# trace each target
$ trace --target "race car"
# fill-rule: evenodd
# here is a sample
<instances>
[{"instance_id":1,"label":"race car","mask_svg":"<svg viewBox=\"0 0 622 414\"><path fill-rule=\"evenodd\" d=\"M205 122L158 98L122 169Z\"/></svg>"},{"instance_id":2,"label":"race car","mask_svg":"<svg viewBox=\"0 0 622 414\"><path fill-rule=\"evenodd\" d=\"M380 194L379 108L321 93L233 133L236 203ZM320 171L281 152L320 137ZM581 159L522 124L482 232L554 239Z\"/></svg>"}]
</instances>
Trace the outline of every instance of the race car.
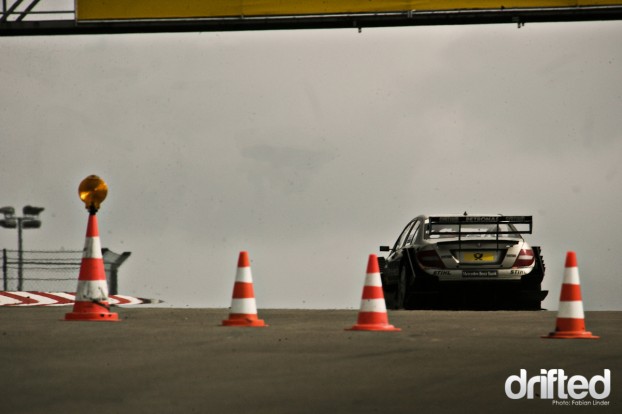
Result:
<instances>
[{"instance_id":1,"label":"race car","mask_svg":"<svg viewBox=\"0 0 622 414\"><path fill-rule=\"evenodd\" d=\"M522 234L532 234L532 216L472 215L465 213L461 215L419 215L406 225L393 246L380 246L380 251L389 253L387 257L378 257L382 283L387 309L478 309L485 310L508 309L538 310L549 291L540 290L545 271L545 267L539 247L531 246L523 239Z\"/></svg>"}]
</instances>

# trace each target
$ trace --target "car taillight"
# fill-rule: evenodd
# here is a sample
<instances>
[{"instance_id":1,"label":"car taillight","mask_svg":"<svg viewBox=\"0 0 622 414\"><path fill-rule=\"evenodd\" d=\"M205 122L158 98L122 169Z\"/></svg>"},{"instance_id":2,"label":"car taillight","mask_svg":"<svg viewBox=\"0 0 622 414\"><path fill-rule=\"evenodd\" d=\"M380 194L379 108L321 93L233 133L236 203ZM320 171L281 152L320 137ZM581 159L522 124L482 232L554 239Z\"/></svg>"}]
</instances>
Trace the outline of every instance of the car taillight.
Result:
<instances>
[{"instance_id":1,"label":"car taillight","mask_svg":"<svg viewBox=\"0 0 622 414\"><path fill-rule=\"evenodd\" d=\"M421 265L425 267L445 268L445 266L441 259L435 250L425 250L417 252L417 258Z\"/></svg>"},{"instance_id":2,"label":"car taillight","mask_svg":"<svg viewBox=\"0 0 622 414\"><path fill-rule=\"evenodd\" d=\"M519 254L515 262L513 267L526 267L530 266L534 263L535 259L535 257L532 249L521 249Z\"/></svg>"}]
</instances>

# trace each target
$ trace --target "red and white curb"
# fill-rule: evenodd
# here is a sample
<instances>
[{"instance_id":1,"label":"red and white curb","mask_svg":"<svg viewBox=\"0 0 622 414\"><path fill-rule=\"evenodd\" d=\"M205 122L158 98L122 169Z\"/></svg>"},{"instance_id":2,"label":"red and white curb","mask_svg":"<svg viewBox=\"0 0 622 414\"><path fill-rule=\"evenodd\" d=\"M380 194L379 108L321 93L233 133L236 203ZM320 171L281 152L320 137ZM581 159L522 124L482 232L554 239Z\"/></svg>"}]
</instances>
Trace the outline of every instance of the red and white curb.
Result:
<instances>
[{"instance_id":1,"label":"red and white curb","mask_svg":"<svg viewBox=\"0 0 622 414\"><path fill-rule=\"evenodd\" d=\"M18 291L12 292L4 291L0 291L0 306L57 306L74 305L76 293L58 292L26 292ZM148 299L135 297L124 295L109 295L108 299L109 305L134 305L159 303L162 301L155 299Z\"/></svg>"}]
</instances>

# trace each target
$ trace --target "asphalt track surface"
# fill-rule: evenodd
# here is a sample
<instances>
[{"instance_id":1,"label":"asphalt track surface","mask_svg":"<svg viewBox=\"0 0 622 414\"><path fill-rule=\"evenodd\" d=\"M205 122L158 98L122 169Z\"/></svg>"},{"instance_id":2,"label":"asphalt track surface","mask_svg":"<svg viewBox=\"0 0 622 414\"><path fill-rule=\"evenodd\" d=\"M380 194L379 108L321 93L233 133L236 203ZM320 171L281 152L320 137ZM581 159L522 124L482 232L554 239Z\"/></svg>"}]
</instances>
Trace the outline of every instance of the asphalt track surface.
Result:
<instances>
[{"instance_id":1,"label":"asphalt track surface","mask_svg":"<svg viewBox=\"0 0 622 414\"><path fill-rule=\"evenodd\" d=\"M218 326L228 315L228 309L113 308L121 322L68 322L62 320L70 307L1 308L0 313L0 413L296 413L459 413L622 412L622 312L587 312L587 329L602 338L597 340L564 340L542 339L555 325L556 312L483 312L389 311L389 321L402 332L355 332L343 330L355 323L358 310L259 310L259 316L271 326L264 328L235 328ZM505 379L525 368L530 377L553 368L564 369L567 375L593 376L611 370L611 391L606 406L560 406L541 398L512 400L504 394Z\"/></svg>"}]
</instances>

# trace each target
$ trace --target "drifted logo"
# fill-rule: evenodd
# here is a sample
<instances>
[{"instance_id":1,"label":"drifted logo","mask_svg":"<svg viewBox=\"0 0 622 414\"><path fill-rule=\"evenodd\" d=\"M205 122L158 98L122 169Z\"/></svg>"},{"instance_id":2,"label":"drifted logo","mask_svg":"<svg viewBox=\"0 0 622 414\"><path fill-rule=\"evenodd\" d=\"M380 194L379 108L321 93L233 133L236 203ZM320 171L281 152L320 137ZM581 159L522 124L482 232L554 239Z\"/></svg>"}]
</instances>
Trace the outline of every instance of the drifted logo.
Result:
<instances>
[{"instance_id":1,"label":"drifted logo","mask_svg":"<svg viewBox=\"0 0 622 414\"><path fill-rule=\"evenodd\" d=\"M610 395L611 387L611 373L610 369L604 369L603 375L596 375L589 379L580 375L568 376L563 369L540 370L540 374L527 379L527 370L521 369L519 375L510 375L505 382L505 393L509 399L533 399L537 397L541 399L552 399L554 405L609 405L609 401L602 401ZM589 396L593 400L581 401Z\"/></svg>"}]
</instances>

